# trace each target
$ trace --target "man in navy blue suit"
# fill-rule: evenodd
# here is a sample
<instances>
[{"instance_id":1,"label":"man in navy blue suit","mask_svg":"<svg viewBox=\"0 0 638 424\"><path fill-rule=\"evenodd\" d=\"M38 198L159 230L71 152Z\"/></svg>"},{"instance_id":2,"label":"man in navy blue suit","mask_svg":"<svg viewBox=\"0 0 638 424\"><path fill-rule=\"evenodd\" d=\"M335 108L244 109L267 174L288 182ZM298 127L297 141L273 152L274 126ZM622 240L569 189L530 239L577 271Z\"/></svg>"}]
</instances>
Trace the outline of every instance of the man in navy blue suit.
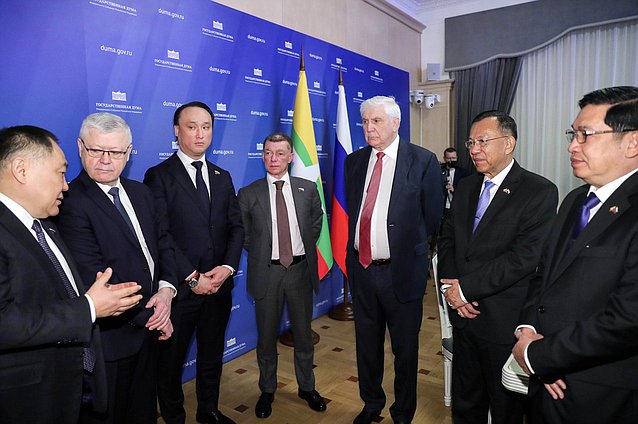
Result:
<instances>
[{"instance_id":1,"label":"man in navy blue suit","mask_svg":"<svg viewBox=\"0 0 638 424\"><path fill-rule=\"evenodd\" d=\"M218 410L218 405L226 327L229 320L232 303L233 275L238 268L244 239L240 210L230 173L206 160L205 154L212 141L214 116L209 107L201 102L190 102L179 107L174 114L174 131L180 149L163 162L147 171L144 181L152 190L161 208L167 211L170 232L177 245L176 256L176 272L180 282L172 317L175 328L174 337L160 351L160 368L167 372L160 375L158 394L162 416L167 424L181 424L185 422L184 398L181 383L183 365L192 336L196 333L197 345L196 377L197 381L197 422L229 424L234 422Z\"/></svg>"},{"instance_id":2,"label":"man in navy blue suit","mask_svg":"<svg viewBox=\"0 0 638 424\"><path fill-rule=\"evenodd\" d=\"M97 271L110 267L114 270L110 282L134 281L141 285L143 298L139 305L118 317L111 317L98 320L101 328L106 366L108 397L108 409L106 414L86 414L82 422L109 423L156 423L156 372L159 340L165 340L171 336L172 326L170 319L171 303L175 293L174 250L161 209L155 207L153 194L145 185L120 176L130 156L132 138L130 128L121 117L108 113L96 113L89 116L83 121L77 143L83 169L71 183L59 217L59 228L77 263L84 284L92 282Z\"/></svg>"},{"instance_id":3,"label":"man in navy blue suit","mask_svg":"<svg viewBox=\"0 0 638 424\"><path fill-rule=\"evenodd\" d=\"M355 424L368 424L375 420L385 406L386 398L382 386L384 367L384 344L386 325L390 334L395 361L395 401L389 410L395 423L410 423L415 413L418 359L418 341L423 309L422 303L428 275L428 237L438 230L443 208L440 165L432 152L399 139L398 133L401 117L400 108L392 97L377 96L363 102L360 108L365 138L368 146L349 155L345 162L346 204L350 215L347 254L347 267L353 298L360 394L365 406L355 420Z\"/></svg>"}]
</instances>

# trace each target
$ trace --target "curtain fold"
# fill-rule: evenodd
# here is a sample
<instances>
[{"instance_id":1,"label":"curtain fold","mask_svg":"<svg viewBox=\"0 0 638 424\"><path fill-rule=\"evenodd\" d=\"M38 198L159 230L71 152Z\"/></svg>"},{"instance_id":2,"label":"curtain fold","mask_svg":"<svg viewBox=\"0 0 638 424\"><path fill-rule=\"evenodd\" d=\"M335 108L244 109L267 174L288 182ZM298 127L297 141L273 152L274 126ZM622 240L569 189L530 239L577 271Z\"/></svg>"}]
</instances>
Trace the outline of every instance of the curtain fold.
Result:
<instances>
[{"instance_id":1,"label":"curtain fold","mask_svg":"<svg viewBox=\"0 0 638 424\"><path fill-rule=\"evenodd\" d=\"M509 113L512 106L521 72L521 58L508 58L496 59L473 68L453 72L452 76L455 80L455 129L456 139L454 144L458 152L459 164L467 169L474 169L469 154L464 144L468 138L471 120L479 113L486 110L496 109Z\"/></svg>"}]
</instances>

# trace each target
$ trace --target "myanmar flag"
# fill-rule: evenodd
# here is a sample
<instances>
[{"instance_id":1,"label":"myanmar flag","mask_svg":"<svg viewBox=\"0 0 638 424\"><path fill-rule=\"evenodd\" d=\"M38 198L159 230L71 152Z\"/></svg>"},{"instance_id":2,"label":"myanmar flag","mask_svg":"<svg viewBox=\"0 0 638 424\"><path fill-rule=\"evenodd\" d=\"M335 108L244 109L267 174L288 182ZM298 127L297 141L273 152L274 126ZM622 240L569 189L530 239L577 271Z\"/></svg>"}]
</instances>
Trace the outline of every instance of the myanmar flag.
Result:
<instances>
[{"instance_id":1,"label":"myanmar flag","mask_svg":"<svg viewBox=\"0 0 638 424\"><path fill-rule=\"evenodd\" d=\"M291 171L292 176L300 177L316 183L324 212L321 233L317 245L319 278L322 279L329 271L333 264L333 260L323 187L318 160L307 82L303 57L302 53L300 70L295 102L291 137L293 142L294 156Z\"/></svg>"}]
</instances>

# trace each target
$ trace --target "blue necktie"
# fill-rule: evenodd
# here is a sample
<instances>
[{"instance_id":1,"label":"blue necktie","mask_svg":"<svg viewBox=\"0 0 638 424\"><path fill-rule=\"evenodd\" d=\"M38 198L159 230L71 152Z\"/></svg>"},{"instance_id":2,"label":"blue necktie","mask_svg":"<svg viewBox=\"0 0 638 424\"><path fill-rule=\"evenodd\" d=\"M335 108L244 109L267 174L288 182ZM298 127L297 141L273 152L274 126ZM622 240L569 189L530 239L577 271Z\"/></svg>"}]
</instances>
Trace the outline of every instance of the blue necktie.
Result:
<instances>
[{"instance_id":1,"label":"blue necktie","mask_svg":"<svg viewBox=\"0 0 638 424\"><path fill-rule=\"evenodd\" d=\"M72 298L78 297L78 295L59 261L51 249L46 240L43 230L39 221L35 219L31 228L35 231L38 242L51 261L53 266L63 283L69 297ZM96 360L95 353L91 348L83 348L83 366L86 371L92 372L94 368Z\"/></svg>"},{"instance_id":2,"label":"blue necktie","mask_svg":"<svg viewBox=\"0 0 638 424\"><path fill-rule=\"evenodd\" d=\"M585 201L580 210L580 215L579 219L574 227L572 238L576 239L589 222L590 213L591 209L600 203L599 198L593 192L588 195Z\"/></svg>"},{"instance_id":3,"label":"blue necktie","mask_svg":"<svg viewBox=\"0 0 638 424\"><path fill-rule=\"evenodd\" d=\"M210 197L204 181L202 173L202 169L203 163L200 161L195 161L190 164L196 168L196 179L195 177L196 185L196 190L202 202L204 207L204 211L208 214L210 206Z\"/></svg>"},{"instance_id":4,"label":"blue necktie","mask_svg":"<svg viewBox=\"0 0 638 424\"><path fill-rule=\"evenodd\" d=\"M495 184L487 179L484 183L484 187L478 201L473 227L473 232L475 232L478 225L489 205L490 199L490 189Z\"/></svg>"},{"instance_id":5,"label":"blue necktie","mask_svg":"<svg viewBox=\"0 0 638 424\"><path fill-rule=\"evenodd\" d=\"M129 216L121 202L119 194L119 188L113 186L108 192L113 198L113 202L116 208L131 231L132 231L133 235L137 238L132 222Z\"/></svg>"}]
</instances>

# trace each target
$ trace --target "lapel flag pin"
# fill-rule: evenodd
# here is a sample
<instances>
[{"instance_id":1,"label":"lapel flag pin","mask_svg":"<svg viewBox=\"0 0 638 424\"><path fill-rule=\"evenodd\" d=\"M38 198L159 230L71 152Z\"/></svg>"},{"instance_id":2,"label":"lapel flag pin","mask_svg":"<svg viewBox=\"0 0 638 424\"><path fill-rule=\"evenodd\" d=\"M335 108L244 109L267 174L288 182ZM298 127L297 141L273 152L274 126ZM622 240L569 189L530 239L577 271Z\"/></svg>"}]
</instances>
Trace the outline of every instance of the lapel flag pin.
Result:
<instances>
[{"instance_id":1,"label":"lapel flag pin","mask_svg":"<svg viewBox=\"0 0 638 424\"><path fill-rule=\"evenodd\" d=\"M510 192L509 188L504 188L503 191L504 193L509 195L510 193Z\"/></svg>"},{"instance_id":2,"label":"lapel flag pin","mask_svg":"<svg viewBox=\"0 0 638 424\"><path fill-rule=\"evenodd\" d=\"M220 175L220 172L216 170L214 172L215 175Z\"/></svg>"},{"instance_id":3,"label":"lapel flag pin","mask_svg":"<svg viewBox=\"0 0 638 424\"><path fill-rule=\"evenodd\" d=\"M611 208L610 206L609 212L613 214L617 214L619 211L619 210L618 206L612 206Z\"/></svg>"},{"instance_id":4,"label":"lapel flag pin","mask_svg":"<svg viewBox=\"0 0 638 424\"><path fill-rule=\"evenodd\" d=\"M305 190L304 188L300 187L297 189L302 192L306 191Z\"/></svg>"}]
</instances>

